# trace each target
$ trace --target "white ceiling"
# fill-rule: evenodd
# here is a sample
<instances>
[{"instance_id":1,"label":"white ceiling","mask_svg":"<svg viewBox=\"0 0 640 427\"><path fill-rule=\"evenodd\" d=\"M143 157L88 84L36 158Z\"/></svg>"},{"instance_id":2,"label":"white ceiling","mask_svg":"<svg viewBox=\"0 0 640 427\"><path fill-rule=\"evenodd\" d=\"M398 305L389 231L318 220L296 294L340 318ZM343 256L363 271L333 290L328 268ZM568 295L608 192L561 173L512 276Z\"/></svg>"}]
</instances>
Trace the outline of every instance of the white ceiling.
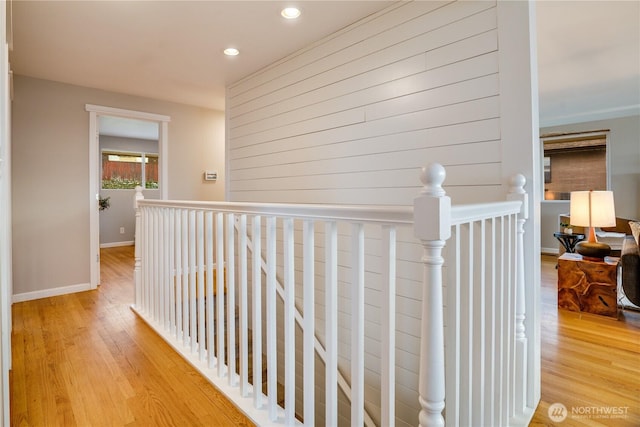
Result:
<instances>
[{"instance_id":1,"label":"white ceiling","mask_svg":"<svg viewBox=\"0 0 640 427\"><path fill-rule=\"evenodd\" d=\"M561 124L640 114L640 1L538 1L536 5L537 18L540 121L541 125Z\"/></svg>"},{"instance_id":2,"label":"white ceiling","mask_svg":"<svg viewBox=\"0 0 640 427\"><path fill-rule=\"evenodd\" d=\"M223 110L226 85L236 81L392 3L385 1L102 1L13 1L13 51L10 56L11 66L16 74ZM303 15L295 21L287 21L279 15L282 7L298 2ZM237 47L241 53L238 57L225 57L222 52L226 47Z\"/></svg>"},{"instance_id":3,"label":"white ceiling","mask_svg":"<svg viewBox=\"0 0 640 427\"><path fill-rule=\"evenodd\" d=\"M13 1L13 50L10 55L11 67L16 74L217 109L224 109L224 87L350 24L390 5L390 1L58 1ZM640 103L640 0L627 1L537 1L540 116L542 125L590 119L592 115L623 115L638 112ZM303 15L296 21L286 21L279 14L281 8L293 4L299 5ZM222 55L222 50L229 45L240 49L241 55L231 58Z\"/></svg>"}]
</instances>

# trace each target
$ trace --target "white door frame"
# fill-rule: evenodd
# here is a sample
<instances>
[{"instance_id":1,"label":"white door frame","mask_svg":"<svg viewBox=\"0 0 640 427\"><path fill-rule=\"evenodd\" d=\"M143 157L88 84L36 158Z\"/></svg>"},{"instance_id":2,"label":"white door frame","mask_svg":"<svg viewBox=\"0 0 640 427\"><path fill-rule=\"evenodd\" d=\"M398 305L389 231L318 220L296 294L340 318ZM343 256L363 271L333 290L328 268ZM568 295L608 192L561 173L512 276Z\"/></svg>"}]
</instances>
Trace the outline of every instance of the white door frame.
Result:
<instances>
[{"instance_id":1,"label":"white door frame","mask_svg":"<svg viewBox=\"0 0 640 427\"><path fill-rule=\"evenodd\" d=\"M90 266L90 288L95 290L100 282L99 235L99 211L97 201L99 197L100 186L99 147L99 124L98 120L100 116L112 116L157 122L159 126L159 191L162 199L168 199L168 147L169 143L168 130L169 116L102 106L86 104L84 109L90 113L89 134L89 166L90 170L89 181L90 242L89 258Z\"/></svg>"},{"instance_id":2,"label":"white door frame","mask_svg":"<svg viewBox=\"0 0 640 427\"><path fill-rule=\"evenodd\" d=\"M11 3L2 1L0 5L0 425L10 425L10 386L9 375L12 365L11 337L12 327L12 301L13 289L12 256L11 181L11 100L12 90L11 73L8 57L12 42L11 13Z\"/></svg>"}]
</instances>

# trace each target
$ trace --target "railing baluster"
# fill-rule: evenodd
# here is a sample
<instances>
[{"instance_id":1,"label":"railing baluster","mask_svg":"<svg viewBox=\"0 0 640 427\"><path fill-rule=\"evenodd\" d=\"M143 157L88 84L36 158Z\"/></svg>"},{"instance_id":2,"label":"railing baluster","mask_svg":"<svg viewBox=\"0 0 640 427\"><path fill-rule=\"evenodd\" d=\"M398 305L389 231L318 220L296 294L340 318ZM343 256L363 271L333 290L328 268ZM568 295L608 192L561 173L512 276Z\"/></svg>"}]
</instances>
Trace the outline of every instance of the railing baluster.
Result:
<instances>
[{"instance_id":1,"label":"railing baluster","mask_svg":"<svg viewBox=\"0 0 640 427\"><path fill-rule=\"evenodd\" d=\"M135 296L134 304L140 310L143 306L142 298L143 292L142 251L142 238L143 234L142 223L142 209L139 205L139 201L143 200L142 187L137 186L135 190L136 191L134 199L135 220L134 241L134 274Z\"/></svg>"},{"instance_id":2,"label":"railing baluster","mask_svg":"<svg viewBox=\"0 0 640 427\"><path fill-rule=\"evenodd\" d=\"M495 262L496 268L495 283L496 281L494 298L496 309L494 319L494 327L496 331L496 335L494 341L494 367L495 371L494 378L494 392L496 396L500 396L502 391L502 378L501 373L503 368L502 364L503 362L501 353L503 336L501 322L503 312L502 308L504 303L503 298L504 274L504 242L505 236L504 221L504 217L497 217L497 231L498 237L495 248L496 252L496 257ZM494 415L492 420L496 423L503 423L502 410L502 405L499 399L494 399L493 404L493 409Z\"/></svg>"},{"instance_id":3,"label":"railing baluster","mask_svg":"<svg viewBox=\"0 0 640 427\"><path fill-rule=\"evenodd\" d=\"M240 365L239 369L240 373L240 395L245 398L248 394L248 360L249 356L248 341L248 298L247 273L248 269L247 250L247 215L240 215L238 225L238 250L239 296L239 339Z\"/></svg>"},{"instance_id":4,"label":"railing baluster","mask_svg":"<svg viewBox=\"0 0 640 427\"><path fill-rule=\"evenodd\" d=\"M459 407L461 425L473 425L473 385L474 379L472 375L472 369L474 356L473 339L473 323L474 319L473 296L474 292L473 285L473 279L474 267L473 262L474 246L474 236L473 223L468 223L464 225L468 233L465 246L466 252L462 255L465 262L463 266L464 277L463 278L463 288L461 298L461 368L460 377L465 379L460 386L461 389L460 394L461 402L468 402Z\"/></svg>"},{"instance_id":5,"label":"railing baluster","mask_svg":"<svg viewBox=\"0 0 640 427\"><path fill-rule=\"evenodd\" d=\"M461 277L463 276L461 262L461 224L453 226L453 243L448 249L453 255L447 258L453 264L448 266L448 280L446 285L445 304L446 326L445 330L446 354L446 374L447 382L450 386L446 388L447 416L446 422L452 426L461 426L459 404L460 400L461 344L461 306Z\"/></svg>"},{"instance_id":6,"label":"railing baluster","mask_svg":"<svg viewBox=\"0 0 640 427\"><path fill-rule=\"evenodd\" d=\"M292 425L295 421L295 372L296 368L295 363L295 292L294 229L294 223L292 218L287 218L283 220L283 244L284 292L284 353L285 369L284 375L285 379L284 386L285 399L284 403L285 411L285 425Z\"/></svg>"},{"instance_id":7,"label":"railing baluster","mask_svg":"<svg viewBox=\"0 0 640 427\"><path fill-rule=\"evenodd\" d=\"M216 281L216 295L215 299L216 303L217 349L217 374L221 379L225 374L225 314L224 309L225 299L224 260L224 217L221 211L216 214L216 231L215 235L216 241L216 269L215 273Z\"/></svg>"},{"instance_id":8,"label":"railing baluster","mask_svg":"<svg viewBox=\"0 0 640 427\"><path fill-rule=\"evenodd\" d=\"M204 239L204 212L200 210L196 212L196 264L197 308L198 354L200 361L204 361L206 356L205 336L206 332L205 317L205 292Z\"/></svg>"},{"instance_id":9,"label":"railing baluster","mask_svg":"<svg viewBox=\"0 0 640 427\"><path fill-rule=\"evenodd\" d=\"M474 231L478 237L475 244L474 259L474 263L477 267L474 272L473 293L473 325L472 352L474 356L472 358L472 369L473 387L472 391L473 399L473 425L480 425L484 419L484 408L485 401L484 396L485 374L484 368L485 354L485 300L486 272L485 259L486 235L485 237L486 227L485 220L480 220L475 223Z\"/></svg>"},{"instance_id":10,"label":"railing baluster","mask_svg":"<svg viewBox=\"0 0 640 427\"><path fill-rule=\"evenodd\" d=\"M213 278L215 273L214 268L214 239L213 216L213 212L209 211L205 215L206 251L206 257L205 261L206 269L206 331L207 353L207 367L213 369L216 360L214 338L215 340L214 299L214 282Z\"/></svg>"},{"instance_id":11,"label":"railing baluster","mask_svg":"<svg viewBox=\"0 0 640 427\"><path fill-rule=\"evenodd\" d=\"M314 224L312 220L303 220L303 302L304 323L303 332L303 366L304 424L311 426L315 424L315 331L315 296L314 281L315 277L314 268Z\"/></svg>"},{"instance_id":12,"label":"railing baluster","mask_svg":"<svg viewBox=\"0 0 640 427\"><path fill-rule=\"evenodd\" d=\"M364 424L364 226L360 223L354 223L352 226L352 239L351 252L352 256L351 305L351 407L351 424L360 426Z\"/></svg>"},{"instance_id":13,"label":"railing baluster","mask_svg":"<svg viewBox=\"0 0 640 427\"><path fill-rule=\"evenodd\" d=\"M326 409L325 424L331 426L338 425L338 390L337 386L338 380L338 316L336 308L338 304L337 275L337 225L335 221L328 221L325 226L325 320L326 324L325 329L326 341L325 345L326 349L325 364L326 368L325 379Z\"/></svg>"},{"instance_id":14,"label":"railing baluster","mask_svg":"<svg viewBox=\"0 0 640 427\"><path fill-rule=\"evenodd\" d=\"M160 264L159 269L160 273L159 284L163 297L163 301L161 310L162 316L162 323L165 330L170 330L170 302L168 282L168 265L168 229L167 212L165 208L160 208L159 213L160 226L159 229L160 234L159 245L159 257Z\"/></svg>"},{"instance_id":15,"label":"railing baluster","mask_svg":"<svg viewBox=\"0 0 640 427\"><path fill-rule=\"evenodd\" d=\"M183 267L182 262L182 220L180 210L174 210L174 218L175 246L173 255L175 260L175 274L176 312L176 337L178 341L184 342L184 323L182 315L183 315L183 294L182 271Z\"/></svg>"},{"instance_id":16,"label":"railing baluster","mask_svg":"<svg viewBox=\"0 0 640 427\"><path fill-rule=\"evenodd\" d=\"M261 228L261 216L254 216L252 223L252 239L253 243L252 270L252 326L253 348L253 384L254 406L257 410L262 407L262 336L261 322L262 312L261 307L262 303L261 292Z\"/></svg>"},{"instance_id":17,"label":"railing baluster","mask_svg":"<svg viewBox=\"0 0 640 427\"><path fill-rule=\"evenodd\" d=\"M151 220L150 222L152 230L152 234L150 240L152 257L150 261L151 271L151 278L152 300L153 298L152 307L153 318L156 322L160 320L160 300L162 296L158 280L159 279L158 264L158 240L159 234L157 213L159 208L153 208L151 211Z\"/></svg>"},{"instance_id":18,"label":"railing baluster","mask_svg":"<svg viewBox=\"0 0 640 427\"><path fill-rule=\"evenodd\" d=\"M496 312L499 308L496 303L497 282L496 279L496 232L497 222L495 217L491 219L491 224L489 229L490 237L490 241L489 254L487 262L488 267L487 278L487 282L485 290L486 310L486 333L485 342L487 354L485 362L486 379L484 393L485 396L495 396L496 353L495 351L496 323ZM484 425L491 425L495 424L495 406L494 399L489 399L485 407Z\"/></svg>"},{"instance_id":19,"label":"railing baluster","mask_svg":"<svg viewBox=\"0 0 640 427\"><path fill-rule=\"evenodd\" d=\"M149 232L147 243L147 260L148 258L147 267L148 267L147 284L148 302L147 309L151 319L155 319L156 312L155 307L156 294L155 279L155 269L156 259L154 256L155 236L154 221L154 208L149 208L147 215L147 221Z\"/></svg>"},{"instance_id":20,"label":"railing baluster","mask_svg":"<svg viewBox=\"0 0 640 427\"><path fill-rule=\"evenodd\" d=\"M136 240L136 246L139 246L139 249L136 248L139 254L140 262L140 296L139 309L148 315L148 295L147 286L148 280L147 276L149 267L147 258L148 234L148 224L147 213L148 207L139 207L140 215L140 223L141 225L140 238Z\"/></svg>"},{"instance_id":21,"label":"railing baluster","mask_svg":"<svg viewBox=\"0 0 640 427\"><path fill-rule=\"evenodd\" d=\"M154 261L155 265L154 270L154 285L156 288L156 320L163 329L164 327L164 308L165 294L162 282L163 278L162 251L163 245L161 208L154 208L154 228L155 232L154 243Z\"/></svg>"},{"instance_id":22,"label":"railing baluster","mask_svg":"<svg viewBox=\"0 0 640 427\"><path fill-rule=\"evenodd\" d=\"M222 274L221 280L226 283L226 296L227 300L226 304L227 310L227 356L228 360L227 364L228 382L229 386L236 386L237 382L236 369L236 322L235 315L236 311L235 292L235 246L234 229L235 217L233 213L227 214L226 225L226 264Z\"/></svg>"},{"instance_id":23,"label":"railing baluster","mask_svg":"<svg viewBox=\"0 0 640 427\"><path fill-rule=\"evenodd\" d=\"M150 259L149 250L149 217L148 208L144 208L142 212L143 219L142 219L145 237L141 239L142 241L141 256L142 294L142 302L141 307L148 316L150 314L149 305L150 301L149 278L150 270L149 257Z\"/></svg>"},{"instance_id":24,"label":"railing baluster","mask_svg":"<svg viewBox=\"0 0 640 427\"><path fill-rule=\"evenodd\" d=\"M506 247L507 231L505 225L505 217L500 218L500 230L501 236L499 246L499 260L500 266L499 270L500 274L498 279L499 283L496 295L497 297L497 304L500 309L496 314L496 327L499 332L496 342L496 354L497 358L496 363L497 370L496 379L497 395L501 396L505 394L504 368L506 364L504 356L505 341L504 326L504 320L505 316L504 312L505 296L505 270L506 266L505 259L507 249ZM502 399L495 399L496 409L496 425L505 425L505 407Z\"/></svg>"},{"instance_id":25,"label":"railing baluster","mask_svg":"<svg viewBox=\"0 0 640 427\"><path fill-rule=\"evenodd\" d=\"M167 293L164 286L164 235L163 231L164 227L163 208L159 207L155 209L155 226L156 234L154 246L155 254L156 271L155 282L157 289L157 294L159 298L157 300L157 319L162 328L166 330L166 322L167 318L166 309L168 308L167 299Z\"/></svg>"},{"instance_id":26,"label":"railing baluster","mask_svg":"<svg viewBox=\"0 0 640 427\"><path fill-rule=\"evenodd\" d=\"M188 253L189 249L188 244L189 240L188 211L184 209L180 211L181 221L181 237L182 241L181 245L182 251L182 264L183 308L183 343L185 347L190 346L191 342L190 319L191 318L190 313L191 304L189 296L190 296L189 269L189 262Z\"/></svg>"},{"instance_id":27,"label":"railing baluster","mask_svg":"<svg viewBox=\"0 0 640 427\"><path fill-rule=\"evenodd\" d=\"M153 284L153 271L154 267L153 248L154 231L153 230L153 208L149 208L146 213L147 219L148 238L146 240L146 256L147 262L145 263L147 270L146 280L147 294L147 312L151 319L153 319L154 313L154 297L155 299Z\"/></svg>"},{"instance_id":28,"label":"railing baluster","mask_svg":"<svg viewBox=\"0 0 640 427\"><path fill-rule=\"evenodd\" d=\"M382 298L381 311L382 315L380 320L381 326L381 416L380 424L390 426L395 424L395 353L396 349L395 336L395 326L396 276L396 228L391 226L383 226L382 241Z\"/></svg>"},{"instance_id":29,"label":"railing baluster","mask_svg":"<svg viewBox=\"0 0 640 427\"><path fill-rule=\"evenodd\" d=\"M157 213L158 223L158 260L158 278L159 294L161 295L160 306L160 323L165 330L168 329L169 317L169 304L168 291L165 280L166 276L166 266L167 266L165 254L167 243L166 245L165 220L165 208L159 208Z\"/></svg>"},{"instance_id":30,"label":"railing baluster","mask_svg":"<svg viewBox=\"0 0 640 427\"><path fill-rule=\"evenodd\" d=\"M271 216L266 219L266 260L267 264L266 279L266 326L267 378L267 388L269 421L275 421L277 417L277 340L276 331L277 327L276 308L276 221L275 217Z\"/></svg>"},{"instance_id":31,"label":"railing baluster","mask_svg":"<svg viewBox=\"0 0 640 427\"><path fill-rule=\"evenodd\" d=\"M189 285L189 295L190 333L191 353L196 354L198 344L197 339L198 336L197 331L197 297L196 264L196 214L194 210L188 210L189 225L188 246Z\"/></svg>"},{"instance_id":32,"label":"railing baluster","mask_svg":"<svg viewBox=\"0 0 640 427\"><path fill-rule=\"evenodd\" d=\"M166 284L169 294L169 306L170 328L170 333L175 336L177 324L176 319L176 299L175 276L174 254L175 242L175 210L170 210L166 209L165 213L167 225L167 235L168 239L165 258L167 263L167 269Z\"/></svg>"},{"instance_id":33,"label":"railing baluster","mask_svg":"<svg viewBox=\"0 0 640 427\"><path fill-rule=\"evenodd\" d=\"M507 420L511 419L514 409L513 390L514 368L514 336L513 332L514 328L514 302L515 292L514 288L515 282L514 277L515 271L512 259L514 253L515 223L512 215L508 215L508 248L507 252L508 262L508 275L506 293L506 304L505 309L506 313L505 320L506 350L505 358L507 362L505 372L506 370L505 398L507 411L506 414Z\"/></svg>"}]
</instances>

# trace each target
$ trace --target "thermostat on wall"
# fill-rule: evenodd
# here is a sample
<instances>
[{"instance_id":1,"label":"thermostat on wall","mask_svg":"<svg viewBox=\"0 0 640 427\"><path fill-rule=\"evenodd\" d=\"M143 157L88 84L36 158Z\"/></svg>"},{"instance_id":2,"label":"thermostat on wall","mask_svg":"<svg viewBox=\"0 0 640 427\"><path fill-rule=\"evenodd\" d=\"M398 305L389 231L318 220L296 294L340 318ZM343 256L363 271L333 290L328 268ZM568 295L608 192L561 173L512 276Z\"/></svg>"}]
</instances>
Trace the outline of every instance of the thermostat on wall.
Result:
<instances>
[{"instance_id":1,"label":"thermostat on wall","mask_svg":"<svg viewBox=\"0 0 640 427\"><path fill-rule=\"evenodd\" d=\"M216 181L217 179L217 171L205 171L204 174L204 180L207 181Z\"/></svg>"}]
</instances>

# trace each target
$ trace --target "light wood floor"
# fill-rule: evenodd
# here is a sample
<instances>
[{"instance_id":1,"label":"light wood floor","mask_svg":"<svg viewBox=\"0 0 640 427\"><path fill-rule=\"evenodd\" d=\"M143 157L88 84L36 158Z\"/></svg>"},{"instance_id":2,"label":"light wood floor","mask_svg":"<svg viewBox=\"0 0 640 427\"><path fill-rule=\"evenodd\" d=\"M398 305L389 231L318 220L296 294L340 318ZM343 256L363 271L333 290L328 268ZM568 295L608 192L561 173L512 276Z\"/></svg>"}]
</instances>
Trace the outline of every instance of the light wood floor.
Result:
<instances>
[{"instance_id":1,"label":"light wood floor","mask_svg":"<svg viewBox=\"0 0 640 427\"><path fill-rule=\"evenodd\" d=\"M131 247L102 250L102 284L99 290L14 304L13 363L11 398L12 426L124 426L205 425L209 426L250 425L249 421L211 385L201 377L130 311L129 306L133 298L132 280L133 258ZM556 310L556 257L542 256L542 399L531 426L640 426L640 313L625 311L619 320ZM626 411L626 418L609 419L592 416L579 419L570 416L562 423L553 423L548 416L548 407L561 402L571 414L572 408L584 411L615 407Z\"/></svg>"},{"instance_id":2,"label":"light wood floor","mask_svg":"<svg viewBox=\"0 0 640 427\"><path fill-rule=\"evenodd\" d=\"M244 426L252 425L239 411L193 369L140 320L136 317L129 307L133 299L133 247L102 249L101 275L102 283L98 290L14 304L13 309L13 363L11 393L11 420L13 426Z\"/></svg>"},{"instance_id":3,"label":"light wood floor","mask_svg":"<svg viewBox=\"0 0 640 427\"><path fill-rule=\"evenodd\" d=\"M541 371L542 379L540 404L532 421L531 426L640 426L640 312L624 311L618 320L595 315L576 313L557 309L557 282L556 257L542 256L542 274ZM569 416L561 423L553 423L548 414L549 406L561 402L567 409ZM598 415L587 415L586 411L608 411L618 410L626 413L624 418L605 418ZM571 415L574 409L585 414L580 417Z\"/></svg>"}]
</instances>

